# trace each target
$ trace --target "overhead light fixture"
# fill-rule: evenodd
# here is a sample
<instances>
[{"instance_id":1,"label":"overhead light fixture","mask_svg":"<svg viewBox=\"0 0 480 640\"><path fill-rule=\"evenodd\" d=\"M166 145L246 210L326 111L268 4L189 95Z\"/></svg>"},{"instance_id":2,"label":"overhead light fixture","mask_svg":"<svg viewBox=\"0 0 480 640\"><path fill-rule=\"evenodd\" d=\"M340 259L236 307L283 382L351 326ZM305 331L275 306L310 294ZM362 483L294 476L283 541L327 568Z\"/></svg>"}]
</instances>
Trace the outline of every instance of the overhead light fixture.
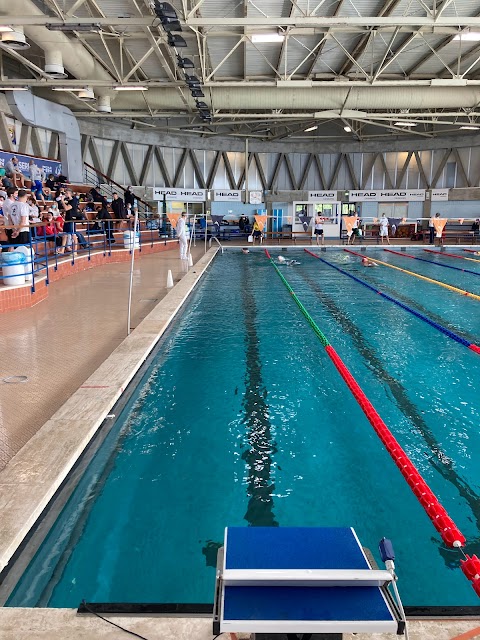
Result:
<instances>
[{"instance_id":1,"label":"overhead light fixture","mask_svg":"<svg viewBox=\"0 0 480 640\"><path fill-rule=\"evenodd\" d=\"M50 23L45 25L48 30L55 31L69 32L72 31L81 32L100 31L102 26L98 23Z\"/></svg>"},{"instance_id":2,"label":"overhead light fixture","mask_svg":"<svg viewBox=\"0 0 480 640\"><path fill-rule=\"evenodd\" d=\"M304 130L306 132L310 132L318 129L318 126L313 126L311 127L310 127Z\"/></svg>"},{"instance_id":3,"label":"overhead light fixture","mask_svg":"<svg viewBox=\"0 0 480 640\"><path fill-rule=\"evenodd\" d=\"M153 8L155 13L160 20L167 19L173 19L178 20L178 17L176 11L173 6L169 3L165 2L158 2L158 0L155 0Z\"/></svg>"},{"instance_id":4,"label":"overhead light fixture","mask_svg":"<svg viewBox=\"0 0 480 640\"><path fill-rule=\"evenodd\" d=\"M11 26L5 25L0 25L0 33L9 32L13 31L13 29Z\"/></svg>"},{"instance_id":5,"label":"overhead light fixture","mask_svg":"<svg viewBox=\"0 0 480 640\"><path fill-rule=\"evenodd\" d=\"M115 86L114 89L116 91L145 91L149 88L145 85L137 85L131 84L133 85L129 85Z\"/></svg>"},{"instance_id":6,"label":"overhead light fixture","mask_svg":"<svg viewBox=\"0 0 480 640\"><path fill-rule=\"evenodd\" d=\"M79 87L71 86L73 87L66 86L68 87L60 86L55 86L50 88L54 91L63 92L77 92L84 91L84 87Z\"/></svg>"},{"instance_id":7,"label":"overhead light fixture","mask_svg":"<svg viewBox=\"0 0 480 640\"><path fill-rule=\"evenodd\" d=\"M285 38L285 34L275 33L255 33L250 36L252 43L279 43L283 42Z\"/></svg>"},{"instance_id":8,"label":"overhead light fixture","mask_svg":"<svg viewBox=\"0 0 480 640\"><path fill-rule=\"evenodd\" d=\"M0 86L0 91L27 91L28 89L28 87L22 86Z\"/></svg>"},{"instance_id":9,"label":"overhead light fixture","mask_svg":"<svg viewBox=\"0 0 480 640\"><path fill-rule=\"evenodd\" d=\"M15 30L5 31L1 33L1 43L5 46L14 50L25 50L30 48L30 44L26 40L26 38L23 32L23 27L17 26Z\"/></svg>"},{"instance_id":10,"label":"overhead light fixture","mask_svg":"<svg viewBox=\"0 0 480 640\"><path fill-rule=\"evenodd\" d=\"M394 123L394 126L403 127L416 127L417 125L417 123L410 121L399 121Z\"/></svg>"},{"instance_id":11,"label":"overhead light fixture","mask_svg":"<svg viewBox=\"0 0 480 640\"><path fill-rule=\"evenodd\" d=\"M193 88L192 87L191 92L192 97L196 98L203 97L201 98L205 97L205 95L201 89L202 88Z\"/></svg>"},{"instance_id":12,"label":"overhead light fixture","mask_svg":"<svg viewBox=\"0 0 480 640\"><path fill-rule=\"evenodd\" d=\"M179 67L183 69L187 69L194 68L194 64L193 61L188 58L182 58L181 56L177 55L177 62Z\"/></svg>"},{"instance_id":13,"label":"overhead light fixture","mask_svg":"<svg viewBox=\"0 0 480 640\"><path fill-rule=\"evenodd\" d=\"M344 131L348 133L350 133L352 130L350 126L346 125L345 127L344 125Z\"/></svg>"},{"instance_id":14,"label":"overhead light fixture","mask_svg":"<svg viewBox=\"0 0 480 640\"><path fill-rule=\"evenodd\" d=\"M464 41L480 41L480 32L470 31L465 31L454 36L453 39L455 41L461 40Z\"/></svg>"},{"instance_id":15,"label":"overhead light fixture","mask_svg":"<svg viewBox=\"0 0 480 640\"><path fill-rule=\"evenodd\" d=\"M181 32L182 28L180 22L177 20L175 20L166 19L161 21L163 27L166 32Z\"/></svg>"},{"instance_id":16,"label":"overhead light fixture","mask_svg":"<svg viewBox=\"0 0 480 640\"><path fill-rule=\"evenodd\" d=\"M480 126L471 124L467 125L463 125L459 128L462 130L479 130L480 128Z\"/></svg>"},{"instance_id":17,"label":"overhead light fixture","mask_svg":"<svg viewBox=\"0 0 480 640\"><path fill-rule=\"evenodd\" d=\"M209 108L207 104L205 102L201 101L196 101L196 107L201 110L206 109L204 110L208 110Z\"/></svg>"},{"instance_id":18,"label":"overhead light fixture","mask_svg":"<svg viewBox=\"0 0 480 640\"><path fill-rule=\"evenodd\" d=\"M196 87L200 85L200 81L196 76L186 75L185 74L185 78L186 84L190 87Z\"/></svg>"},{"instance_id":19,"label":"overhead light fixture","mask_svg":"<svg viewBox=\"0 0 480 640\"><path fill-rule=\"evenodd\" d=\"M176 34L168 33L168 45L177 48L183 48L187 47L187 43L186 42L182 36Z\"/></svg>"}]
</instances>

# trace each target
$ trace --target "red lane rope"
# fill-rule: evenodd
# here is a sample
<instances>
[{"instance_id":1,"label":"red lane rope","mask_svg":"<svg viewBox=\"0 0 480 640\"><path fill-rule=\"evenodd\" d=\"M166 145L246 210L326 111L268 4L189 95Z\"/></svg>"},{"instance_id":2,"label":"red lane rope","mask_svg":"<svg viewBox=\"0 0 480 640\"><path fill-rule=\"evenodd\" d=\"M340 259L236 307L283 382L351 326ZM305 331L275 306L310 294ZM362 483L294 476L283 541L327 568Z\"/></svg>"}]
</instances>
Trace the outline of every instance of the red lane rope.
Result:
<instances>
[{"instance_id":1,"label":"red lane rope","mask_svg":"<svg viewBox=\"0 0 480 640\"><path fill-rule=\"evenodd\" d=\"M445 252L441 252L433 250L427 249L422 249L426 252L431 253L435 255L442 256L446 256L459 259L465 260L465 257Z\"/></svg>"},{"instance_id":2,"label":"red lane rope","mask_svg":"<svg viewBox=\"0 0 480 640\"><path fill-rule=\"evenodd\" d=\"M283 275L275 264L268 250L264 249L266 255L291 294L295 301L316 331L321 336L325 351L345 382L355 399L393 460L436 529L447 546L459 548L465 545L466 539L432 491L380 416L340 357L308 313ZM476 556L469 556L464 554L465 560L461 560L461 570L471 583L476 593L480 596L480 559Z\"/></svg>"}]
</instances>

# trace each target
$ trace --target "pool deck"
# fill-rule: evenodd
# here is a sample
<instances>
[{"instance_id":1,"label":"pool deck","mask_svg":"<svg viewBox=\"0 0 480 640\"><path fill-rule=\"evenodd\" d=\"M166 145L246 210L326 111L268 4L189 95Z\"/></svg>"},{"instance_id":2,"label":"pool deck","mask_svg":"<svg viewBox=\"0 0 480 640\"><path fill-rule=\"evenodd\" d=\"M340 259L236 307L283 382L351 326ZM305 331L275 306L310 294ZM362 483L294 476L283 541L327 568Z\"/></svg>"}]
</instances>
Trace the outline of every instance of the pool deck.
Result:
<instances>
[{"instance_id":1,"label":"pool deck","mask_svg":"<svg viewBox=\"0 0 480 640\"><path fill-rule=\"evenodd\" d=\"M24 609L2 608L0 612L0 639L5 640L119 640L132 637L104 621L92 616L77 615L76 610L64 609ZM207 618L173 618L137 616L107 616L110 620L151 640L212 640L212 621ZM411 621L408 628L410 640L468 640L480 635L480 620L442 620L440 621ZM345 633L344 640L390 640L398 636L383 634L368 635L362 634L353 635ZM250 639L250 634L240 633L235 635L237 640ZM220 636L221 640L234 640L233 634L225 633Z\"/></svg>"},{"instance_id":2,"label":"pool deck","mask_svg":"<svg viewBox=\"0 0 480 640\"><path fill-rule=\"evenodd\" d=\"M82 366L63 391L67 399L21 447L0 474L0 570L5 567L18 546L100 426L121 394L197 283L218 250L218 246L204 254L200 246L194 255L195 265L188 272L182 271L177 251L169 255L143 257L135 274L138 287L137 306L134 310L132 325L137 327L126 339L122 333L102 333L101 319L112 319L123 312L123 306L117 307L113 294L109 301L111 306L91 319L92 325L85 330L80 326L87 314L74 322L76 310L65 304L65 291L73 285L71 279L54 284L58 292L36 308L8 314L3 319L9 324L2 334L19 335L7 350L22 367L11 371L10 375L27 373L38 385L38 398L45 394L46 373L35 369L40 359L47 358L49 346L47 339L39 352L37 339L39 330L50 330L50 338L69 333L74 339L82 328L82 340L101 335L97 345L101 364L91 374ZM0 607L0 640L113 639L129 636L100 619L89 616L77 616L74 609L20 609ZM203 640L212 637L210 620L205 618L171 618L148 616L111 616L116 622L152 640L174 639ZM413 621L410 626L410 636L416 640L431 638L448 640L466 633L462 640L480 636L480 620L463 620ZM102 274L102 289L96 291L97 297L116 291L115 286L126 278L127 265L113 265L95 271ZM28 397L30 385L3 385L3 391L14 394L20 412L22 395ZM68 367L75 369L75 351L68 353L68 341L62 346L58 342L56 350ZM85 294L98 280L90 272L73 277L86 282ZM167 290L164 281L171 263L177 285L171 290ZM63 374L61 370L50 393L61 387ZM426 248L422 245L403 242L396 245L409 248ZM145 283L144 273L150 269L155 277ZM53 304L57 303L56 314L49 313L46 305ZM286 247L263 245L274 253ZM368 245L367 250L382 250L382 245ZM289 247L298 251L304 248L298 245ZM78 302L79 307L86 302L83 296ZM4 353L4 364L9 361L8 353ZM354 245L354 249L364 249L365 245ZM159 260L167 261L158 270ZM37 404L37 415L44 415ZM235 243L227 243L226 248L235 247ZM35 406L35 398L30 398L30 405ZM363 635L355 635L356 640L363 640ZM238 639L249 636L238 634Z\"/></svg>"}]
</instances>

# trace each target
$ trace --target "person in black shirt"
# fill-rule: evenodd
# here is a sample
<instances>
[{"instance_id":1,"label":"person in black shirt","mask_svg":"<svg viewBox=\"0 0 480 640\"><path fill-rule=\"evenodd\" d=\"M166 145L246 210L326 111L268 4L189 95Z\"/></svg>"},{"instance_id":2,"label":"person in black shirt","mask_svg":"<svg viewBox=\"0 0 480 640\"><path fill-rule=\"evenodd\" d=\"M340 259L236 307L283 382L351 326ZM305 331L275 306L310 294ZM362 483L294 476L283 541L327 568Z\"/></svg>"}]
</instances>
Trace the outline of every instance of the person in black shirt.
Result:
<instances>
[{"instance_id":1,"label":"person in black shirt","mask_svg":"<svg viewBox=\"0 0 480 640\"><path fill-rule=\"evenodd\" d=\"M132 209L135 205L135 195L132 190L132 187L130 186L129 185L124 193L124 199L125 205L126 205L130 204Z\"/></svg>"},{"instance_id":2,"label":"person in black shirt","mask_svg":"<svg viewBox=\"0 0 480 640\"><path fill-rule=\"evenodd\" d=\"M102 207L107 208L108 203L107 202L106 198L94 187L89 192L92 197L94 202L100 202L102 206Z\"/></svg>"},{"instance_id":3,"label":"person in black shirt","mask_svg":"<svg viewBox=\"0 0 480 640\"><path fill-rule=\"evenodd\" d=\"M111 203L111 207L113 212L113 217L116 219L126 219L126 215L124 203L123 199L118 196L118 193L113 193L113 198Z\"/></svg>"},{"instance_id":4,"label":"person in black shirt","mask_svg":"<svg viewBox=\"0 0 480 640\"><path fill-rule=\"evenodd\" d=\"M103 223L104 230L107 240L114 244L115 240L113 234L113 228L112 230L113 222L111 221L111 217L106 206L103 206L98 209L97 220L101 220Z\"/></svg>"}]
</instances>

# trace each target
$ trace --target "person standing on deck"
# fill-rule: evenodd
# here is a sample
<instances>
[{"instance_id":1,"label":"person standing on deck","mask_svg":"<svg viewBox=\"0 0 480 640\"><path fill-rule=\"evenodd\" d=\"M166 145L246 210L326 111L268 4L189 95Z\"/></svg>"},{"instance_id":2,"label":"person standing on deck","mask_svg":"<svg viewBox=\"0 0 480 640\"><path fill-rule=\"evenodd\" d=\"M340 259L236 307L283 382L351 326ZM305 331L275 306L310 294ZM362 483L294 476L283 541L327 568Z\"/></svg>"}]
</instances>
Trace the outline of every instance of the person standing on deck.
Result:
<instances>
[{"instance_id":1,"label":"person standing on deck","mask_svg":"<svg viewBox=\"0 0 480 640\"><path fill-rule=\"evenodd\" d=\"M180 255L180 259L187 259L187 246L186 223L186 212L182 212L181 216L178 221L175 229L179 242Z\"/></svg>"}]
</instances>

